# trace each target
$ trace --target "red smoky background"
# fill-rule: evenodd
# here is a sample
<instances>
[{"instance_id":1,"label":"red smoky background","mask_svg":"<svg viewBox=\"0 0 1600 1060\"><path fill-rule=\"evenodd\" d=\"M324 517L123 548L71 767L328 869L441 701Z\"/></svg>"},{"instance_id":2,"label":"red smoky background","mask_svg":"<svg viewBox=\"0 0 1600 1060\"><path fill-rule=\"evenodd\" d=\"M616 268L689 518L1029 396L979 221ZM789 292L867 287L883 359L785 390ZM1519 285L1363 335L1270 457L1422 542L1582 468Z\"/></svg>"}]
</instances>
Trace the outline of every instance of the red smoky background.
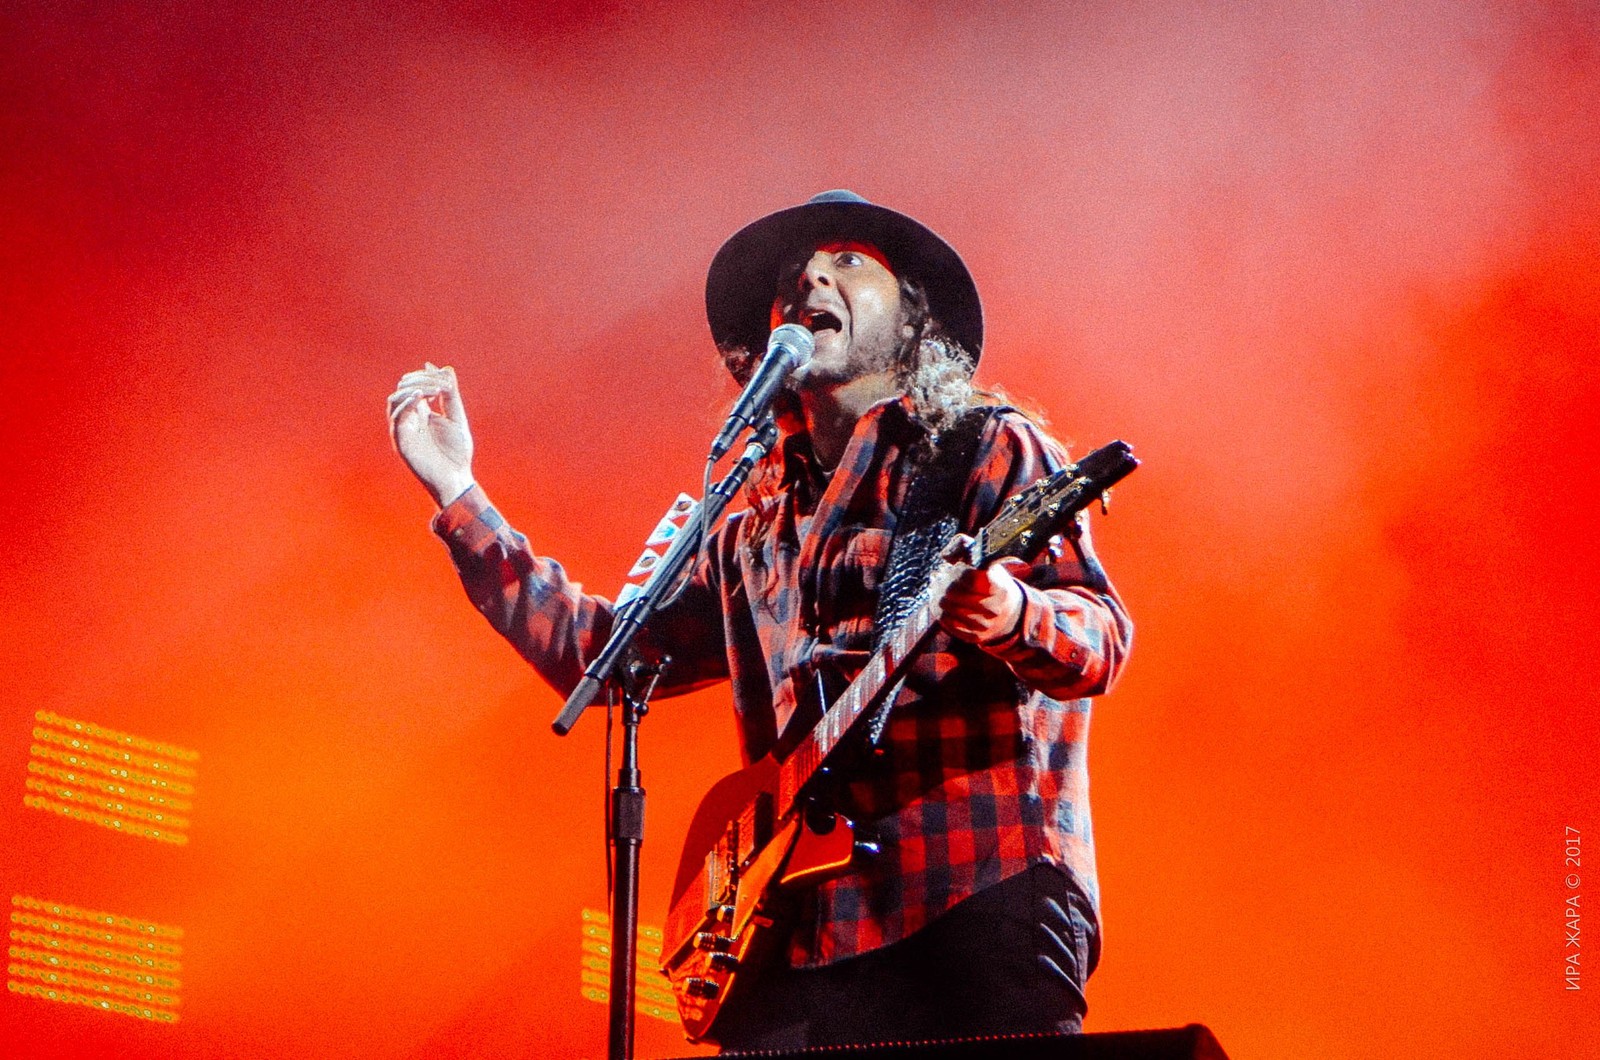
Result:
<instances>
[{"instance_id":1,"label":"red smoky background","mask_svg":"<svg viewBox=\"0 0 1600 1060\"><path fill-rule=\"evenodd\" d=\"M1590 3L726 3L21 3L0 11L0 409L4 436L0 881L7 899L41 899L183 929L180 1020L166 1025L7 990L0 1008L7 1057L599 1057L606 1009L581 997L581 910L605 907L603 717L558 740L548 729L561 704L471 610L427 521L432 507L388 447L382 402L401 373L428 360L458 369L479 446L478 476L515 524L595 591L610 595L675 494L697 491L703 452L731 395L702 318L703 274L721 240L751 218L841 186L920 217L962 250L984 295L990 325L981 378L1040 408L1078 452L1125 437L1146 461L1096 527L1100 551L1139 625L1127 679L1096 706L1092 766L1106 929L1088 1030L1208 1023L1234 1057L1555 1057L1597 1037L1599 968L1569 990L1573 952L1600 966L1596 916L1572 948L1569 910L1600 906L1596 412L1600 405L1600 15ZM79 720L200 753L186 845L153 842L25 805L41 714ZM723 692L658 703L643 731L648 806L643 921L660 923L679 839L698 796L738 762ZM641 1056L689 1053L670 1024L642 1020Z\"/></svg>"}]
</instances>

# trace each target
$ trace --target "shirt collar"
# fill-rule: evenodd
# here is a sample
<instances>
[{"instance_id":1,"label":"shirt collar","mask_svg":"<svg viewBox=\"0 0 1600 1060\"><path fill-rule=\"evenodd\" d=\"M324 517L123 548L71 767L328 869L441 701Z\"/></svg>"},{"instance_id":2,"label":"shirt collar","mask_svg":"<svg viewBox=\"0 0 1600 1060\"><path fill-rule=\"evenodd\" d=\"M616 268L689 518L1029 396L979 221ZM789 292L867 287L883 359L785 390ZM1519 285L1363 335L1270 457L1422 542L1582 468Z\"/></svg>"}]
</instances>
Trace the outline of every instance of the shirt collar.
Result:
<instances>
[{"instance_id":1,"label":"shirt collar","mask_svg":"<svg viewBox=\"0 0 1600 1060\"><path fill-rule=\"evenodd\" d=\"M822 469L816 458L809 435L802 430L784 436L780 444L784 468L783 482L790 485L808 484L816 487L819 495L831 478L834 471ZM875 429L882 433L893 430L896 434L910 427L920 430L912 413L912 403L909 395L903 394L886 398L869 407L857 423L851 439Z\"/></svg>"}]
</instances>

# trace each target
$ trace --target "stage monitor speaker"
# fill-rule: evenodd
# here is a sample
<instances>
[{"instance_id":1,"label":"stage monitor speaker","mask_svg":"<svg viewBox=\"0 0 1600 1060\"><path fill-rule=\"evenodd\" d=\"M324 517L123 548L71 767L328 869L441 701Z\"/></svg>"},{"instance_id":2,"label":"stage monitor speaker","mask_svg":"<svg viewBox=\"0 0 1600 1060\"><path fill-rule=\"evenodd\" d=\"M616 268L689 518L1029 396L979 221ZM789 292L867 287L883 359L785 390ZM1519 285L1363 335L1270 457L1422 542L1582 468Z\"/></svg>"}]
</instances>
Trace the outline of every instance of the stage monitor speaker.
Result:
<instances>
[{"instance_id":1,"label":"stage monitor speaker","mask_svg":"<svg viewBox=\"0 0 1600 1060\"><path fill-rule=\"evenodd\" d=\"M725 1052L721 1057L769 1060L973 1060L1227 1060L1227 1056L1209 1029L1198 1023L1175 1029L1107 1032L1075 1035L1020 1035L927 1042L900 1042L826 1047L785 1052L773 1051Z\"/></svg>"}]
</instances>

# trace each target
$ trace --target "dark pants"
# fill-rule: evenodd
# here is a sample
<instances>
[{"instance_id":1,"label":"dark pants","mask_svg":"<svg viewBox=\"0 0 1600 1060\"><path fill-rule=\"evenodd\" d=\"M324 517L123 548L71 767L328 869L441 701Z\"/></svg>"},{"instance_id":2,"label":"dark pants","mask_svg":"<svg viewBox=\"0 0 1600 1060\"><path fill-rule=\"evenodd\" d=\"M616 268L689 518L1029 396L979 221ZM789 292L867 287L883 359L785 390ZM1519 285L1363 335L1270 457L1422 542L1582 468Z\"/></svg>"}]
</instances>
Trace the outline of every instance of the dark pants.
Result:
<instances>
[{"instance_id":1,"label":"dark pants","mask_svg":"<svg viewBox=\"0 0 1600 1060\"><path fill-rule=\"evenodd\" d=\"M861 1042L906 1041L1011 1033L1078 1031L1087 1006L1081 987L1097 961L1099 945L1086 899L1072 887L1064 871L1041 864L965 900L905 940L851 959L811 969L778 968L745 985L741 1003L726 1010L717 1029L724 1050L790 1049Z\"/></svg>"}]
</instances>

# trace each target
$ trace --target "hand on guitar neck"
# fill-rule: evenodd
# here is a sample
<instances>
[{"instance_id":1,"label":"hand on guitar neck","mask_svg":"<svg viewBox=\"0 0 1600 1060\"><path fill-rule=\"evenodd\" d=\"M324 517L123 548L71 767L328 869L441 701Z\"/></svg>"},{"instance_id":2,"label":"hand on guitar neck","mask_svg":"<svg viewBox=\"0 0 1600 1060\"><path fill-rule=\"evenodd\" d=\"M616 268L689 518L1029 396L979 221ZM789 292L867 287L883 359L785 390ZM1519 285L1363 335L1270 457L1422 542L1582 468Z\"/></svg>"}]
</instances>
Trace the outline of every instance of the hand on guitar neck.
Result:
<instances>
[{"instance_id":1,"label":"hand on guitar neck","mask_svg":"<svg viewBox=\"0 0 1600 1060\"><path fill-rule=\"evenodd\" d=\"M965 534L950 540L943 553L944 561L935 572L930 587L930 599L936 601L940 626L953 636L981 647L1002 642L1015 632L1021 620L1025 599L1018 577L1029 569L1030 563L1019 558L1007 557L979 569L966 562L972 539Z\"/></svg>"}]
</instances>

